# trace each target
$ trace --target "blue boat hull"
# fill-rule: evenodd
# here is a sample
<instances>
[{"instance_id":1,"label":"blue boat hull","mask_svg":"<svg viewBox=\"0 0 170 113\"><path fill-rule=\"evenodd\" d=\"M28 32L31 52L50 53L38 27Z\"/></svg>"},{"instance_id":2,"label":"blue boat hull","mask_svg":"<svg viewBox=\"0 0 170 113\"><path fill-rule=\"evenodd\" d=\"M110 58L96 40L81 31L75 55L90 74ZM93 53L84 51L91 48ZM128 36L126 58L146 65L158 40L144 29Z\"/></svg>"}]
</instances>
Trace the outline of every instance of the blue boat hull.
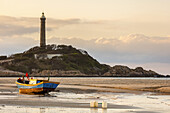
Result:
<instances>
[{"instance_id":1,"label":"blue boat hull","mask_svg":"<svg viewBox=\"0 0 170 113\"><path fill-rule=\"evenodd\" d=\"M24 84L17 82L16 82L19 89L19 92L22 93L47 93L51 91L54 91L59 84L60 83L54 82L49 82L45 81L47 82L43 82L36 84Z\"/></svg>"}]
</instances>

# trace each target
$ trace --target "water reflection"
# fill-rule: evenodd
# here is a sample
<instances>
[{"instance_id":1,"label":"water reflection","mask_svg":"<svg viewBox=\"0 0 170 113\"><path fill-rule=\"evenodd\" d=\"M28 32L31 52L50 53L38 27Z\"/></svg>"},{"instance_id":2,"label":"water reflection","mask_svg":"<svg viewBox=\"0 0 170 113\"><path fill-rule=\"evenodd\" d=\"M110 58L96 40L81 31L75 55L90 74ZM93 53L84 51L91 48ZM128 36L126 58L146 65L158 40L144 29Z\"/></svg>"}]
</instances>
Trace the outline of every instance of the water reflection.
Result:
<instances>
[{"instance_id":1,"label":"water reflection","mask_svg":"<svg viewBox=\"0 0 170 113\"><path fill-rule=\"evenodd\" d=\"M107 109L102 109L102 113L107 113Z\"/></svg>"},{"instance_id":2,"label":"water reflection","mask_svg":"<svg viewBox=\"0 0 170 113\"><path fill-rule=\"evenodd\" d=\"M45 113L45 108L40 108L40 113Z\"/></svg>"},{"instance_id":3,"label":"water reflection","mask_svg":"<svg viewBox=\"0 0 170 113\"><path fill-rule=\"evenodd\" d=\"M53 113L54 111L58 111L64 113L79 113L81 110L81 113L107 113L107 109L95 108L84 109L80 109L66 108L39 108L39 113ZM35 113L33 112L37 110L33 110L32 113ZM87 111L90 110L90 112Z\"/></svg>"},{"instance_id":4,"label":"water reflection","mask_svg":"<svg viewBox=\"0 0 170 113\"><path fill-rule=\"evenodd\" d=\"M98 108L90 108L90 113L98 113Z\"/></svg>"},{"instance_id":5,"label":"water reflection","mask_svg":"<svg viewBox=\"0 0 170 113\"><path fill-rule=\"evenodd\" d=\"M99 113L98 110L98 108L90 108L90 113ZM107 113L107 109L102 109L102 113ZM101 113L101 111L99 112Z\"/></svg>"}]
</instances>

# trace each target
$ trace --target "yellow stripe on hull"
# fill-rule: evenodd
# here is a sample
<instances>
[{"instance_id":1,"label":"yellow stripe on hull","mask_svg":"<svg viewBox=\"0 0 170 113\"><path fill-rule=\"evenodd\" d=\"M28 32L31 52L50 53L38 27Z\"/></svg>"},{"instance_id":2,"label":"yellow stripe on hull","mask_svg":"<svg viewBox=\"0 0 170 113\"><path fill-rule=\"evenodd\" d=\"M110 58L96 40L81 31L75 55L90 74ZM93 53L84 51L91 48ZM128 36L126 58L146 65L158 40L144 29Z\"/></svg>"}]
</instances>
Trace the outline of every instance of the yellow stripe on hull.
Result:
<instances>
[{"instance_id":1,"label":"yellow stripe on hull","mask_svg":"<svg viewBox=\"0 0 170 113\"><path fill-rule=\"evenodd\" d=\"M46 89L42 88L34 88L32 89L19 89L19 93L27 94L40 93L44 93L56 90L52 88L48 89L50 88Z\"/></svg>"}]
</instances>

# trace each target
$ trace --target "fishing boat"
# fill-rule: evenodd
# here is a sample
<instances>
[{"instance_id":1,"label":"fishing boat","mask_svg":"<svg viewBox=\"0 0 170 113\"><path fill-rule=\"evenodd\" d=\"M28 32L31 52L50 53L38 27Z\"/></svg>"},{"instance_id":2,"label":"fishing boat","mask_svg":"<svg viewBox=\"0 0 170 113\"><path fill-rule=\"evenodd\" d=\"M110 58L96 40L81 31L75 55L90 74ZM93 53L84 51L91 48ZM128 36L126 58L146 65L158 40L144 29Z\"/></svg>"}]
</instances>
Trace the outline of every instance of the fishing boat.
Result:
<instances>
[{"instance_id":1,"label":"fishing boat","mask_svg":"<svg viewBox=\"0 0 170 113\"><path fill-rule=\"evenodd\" d=\"M17 79L16 83L18 88L19 88L19 93L22 93L33 94L31 93L36 94L43 94L47 93L51 91L54 91L56 88L60 83L58 82L54 82L47 80L31 79L33 78L26 80L24 80L24 76L21 80L21 78Z\"/></svg>"}]
</instances>

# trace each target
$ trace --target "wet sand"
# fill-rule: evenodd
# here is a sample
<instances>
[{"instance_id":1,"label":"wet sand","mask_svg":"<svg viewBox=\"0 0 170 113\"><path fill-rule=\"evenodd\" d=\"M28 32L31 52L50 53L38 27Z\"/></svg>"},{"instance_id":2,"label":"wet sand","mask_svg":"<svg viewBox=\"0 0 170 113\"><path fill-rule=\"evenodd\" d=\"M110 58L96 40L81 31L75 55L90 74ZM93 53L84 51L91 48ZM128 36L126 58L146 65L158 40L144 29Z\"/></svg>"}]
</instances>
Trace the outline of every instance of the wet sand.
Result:
<instances>
[{"instance_id":1,"label":"wet sand","mask_svg":"<svg viewBox=\"0 0 170 113\"><path fill-rule=\"evenodd\" d=\"M170 95L170 78L166 79L133 79L127 78L129 79L109 78L52 78L49 80L53 81L57 81L61 83L57 89L58 90L66 92L80 92L84 93L97 92L105 92L124 93L137 93L150 92L154 92L158 94L165 94ZM0 91L17 91L17 86L16 88L15 82L17 78L2 78L4 77L0 78ZM48 79L46 78L40 78L43 79Z\"/></svg>"},{"instance_id":2,"label":"wet sand","mask_svg":"<svg viewBox=\"0 0 170 113\"><path fill-rule=\"evenodd\" d=\"M16 106L39 107L57 107L57 109L63 108L67 109L70 108L75 109L79 108L82 110L90 108L89 106L90 101L97 101L100 103L103 101L108 101L108 109L113 111L117 109L125 110L121 112L134 110L142 112L142 111L146 111L156 113L156 112L151 110L155 104L155 102L158 103L167 109L170 105L170 79L134 79L102 78L51 78L52 81L56 81L61 83L55 91L50 93L50 94L45 96L41 95L28 95L18 94L18 90L15 83L16 78L0 78L0 113L4 108L3 112L7 112L10 105L14 107ZM147 101L154 101L148 105ZM148 109L144 108L146 104L149 108ZM162 97L166 101L161 100ZM98 107L101 108L101 103ZM161 108L156 111L161 111ZM137 103L144 103L138 105ZM47 79L46 77L41 79ZM8 107L2 107L7 105ZM138 101L143 98L143 100Z\"/></svg>"}]
</instances>

